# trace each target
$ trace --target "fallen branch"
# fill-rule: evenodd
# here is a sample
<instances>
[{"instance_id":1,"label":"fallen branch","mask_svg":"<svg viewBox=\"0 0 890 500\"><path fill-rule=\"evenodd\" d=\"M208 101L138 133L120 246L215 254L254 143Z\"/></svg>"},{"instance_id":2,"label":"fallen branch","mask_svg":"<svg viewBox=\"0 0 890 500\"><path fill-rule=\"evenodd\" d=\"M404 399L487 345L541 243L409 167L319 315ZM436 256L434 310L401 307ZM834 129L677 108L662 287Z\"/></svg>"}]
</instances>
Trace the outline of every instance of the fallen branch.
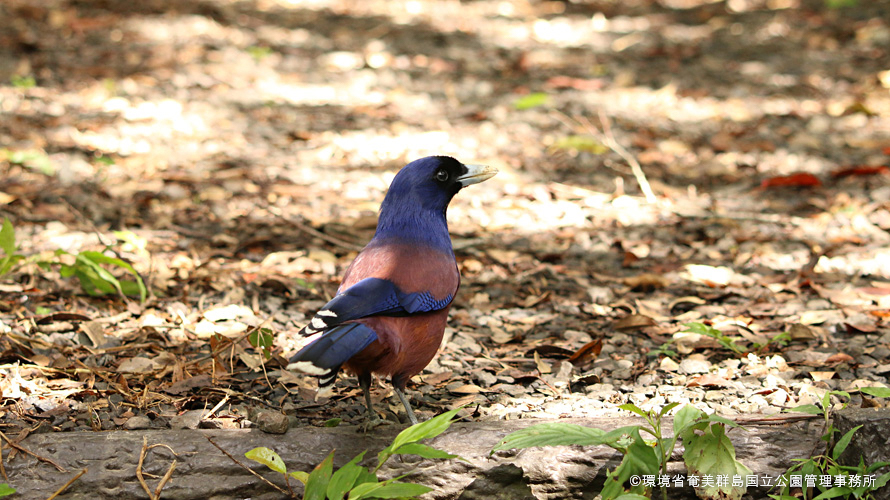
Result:
<instances>
[{"instance_id":1,"label":"fallen branch","mask_svg":"<svg viewBox=\"0 0 890 500\"><path fill-rule=\"evenodd\" d=\"M176 459L174 458L165 474L153 493L149 488L144 478L143 468L144 460L150 450L156 447L166 447L174 456L178 456L172 448L168 445L159 443L147 446L147 437L143 436L143 442L136 471L136 475L139 482L144 491L148 495L150 500L159 500L161 491L172 476L172 474L176 467Z\"/></svg>"}]
</instances>

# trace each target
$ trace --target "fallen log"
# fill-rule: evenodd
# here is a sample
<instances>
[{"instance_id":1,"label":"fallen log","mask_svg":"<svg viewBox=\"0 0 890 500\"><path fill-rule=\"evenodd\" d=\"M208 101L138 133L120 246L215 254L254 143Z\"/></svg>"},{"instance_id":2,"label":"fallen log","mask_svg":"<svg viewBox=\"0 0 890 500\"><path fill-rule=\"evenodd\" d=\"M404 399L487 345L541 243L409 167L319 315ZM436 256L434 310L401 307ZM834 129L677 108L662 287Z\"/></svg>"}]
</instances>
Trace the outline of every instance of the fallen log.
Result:
<instances>
[{"instance_id":1,"label":"fallen log","mask_svg":"<svg viewBox=\"0 0 890 500\"><path fill-rule=\"evenodd\" d=\"M46 499L85 467L88 471L69 485L60 499L143 499L148 497L136 474L145 438L148 445L161 444L147 451L140 471L148 488L153 492L175 459L177 465L159 495L167 500L248 498L257 499L281 499L284 495L233 461L237 459L283 489L287 489L282 476L244 458L244 452L261 445L277 451L289 469L309 471L335 448L335 466L341 465L365 449L373 461L377 451L388 445L402 428L389 425L367 435L357 433L355 427L343 426L335 428L293 427L284 435L267 434L256 430L165 430L51 433L31 435L19 444L39 456L50 459L67 470L62 473L33 456L20 453L11 461L4 458L9 482L25 498ZM488 455L493 446L508 433L544 420L524 420L457 423L429 444L466 458L462 460L424 460L417 457L394 457L380 470L383 477L412 473L406 480L434 487L429 499L547 499L592 498L601 490L606 471L618 465L622 456L610 448L567 446L514 450ZM790 415L786 416L749 416L737 419L743 426L727 433L735 446L738 458L759 476L776 477L786 470L794 458L804 458L820 448L822 420ZM612 418L604 419L561 419L566 422L608 430L642 423L638 418ZM672 474L684 472L679 445L668 468ZM669 488L670 498L695 498L691 488ZM749 489L749 498L766 498L767 488ZM209 443L208 437L229 454L231 458Z\"/></svg>"}]
</instances>

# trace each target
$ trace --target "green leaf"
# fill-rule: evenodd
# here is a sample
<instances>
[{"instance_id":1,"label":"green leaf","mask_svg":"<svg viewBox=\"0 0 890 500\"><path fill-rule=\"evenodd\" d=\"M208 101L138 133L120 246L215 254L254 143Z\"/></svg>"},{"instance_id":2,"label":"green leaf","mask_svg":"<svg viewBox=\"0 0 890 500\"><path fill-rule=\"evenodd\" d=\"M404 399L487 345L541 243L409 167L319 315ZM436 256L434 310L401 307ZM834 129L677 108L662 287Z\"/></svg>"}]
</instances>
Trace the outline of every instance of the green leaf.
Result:
<instances>
[{"instance_id":1,"label":"green leaf","mask_svg":"<svg viewBox=\"0 0 890 500\"><path fill-rule=\"evenodd\" d=\"M16 490L5 483L1 483L3 484L0 484L0 497L3 497L11 495L17 492L16 491Z\"/></svg>"},{"instance_id":2,"label":"green leaf","mask_svg":"<svg viewBox=\"0 0 890 500\"><path fill-rule=\"evenodd\" d=\"M122 268L128 272L136 278L137 289L141 301L144 301L147 295L147 291L141 278L131 264L121 259L105 255L100 252L92 251L84 251L77 256L78 260L83 257L95 265L98 270L101 270L100 277L111 283L118 283L115 287L123 292L117 279L107 271L97 265L99 264L107 264Z\"/></svg>"},{"instance_id":3,"label":"green leaf","mask_svg":"<svg viewBox=\"0 0 890 500\"><path fill-rule=\"evenodd\" d=\"M890 388L884 387L864 387L860 388L860 392L876 397L883 398L890 398Z\"/></svg>"},{"instance_id":4,"label":"green leaf","mask_svg":"<svg viewBox=\"0 0 890 500\"><path fill-rule=\"evenodd\" d=\"M0 260L0 276L4 275L13 269L16 264L24 258L24 256L15 254L17 255L6 256Z\"/></svg>"},{"instance_id":5,"label":"green leaf","mask_svg":"<svg viewBox=\"0 0 890 500\"><path fill-rule=\"evenodd\" d=\"M299 481L303 484L304 484L305 486L308 481L309 475L307 472L303 471L294 471L288 474Z\"/></svg>"},{"instance_id":6,"label":"green leaf","mask_svg":"<svg viewBox=\"0 0 890 500\"><path fill-rule=\"evenodd\" d=\"M339 426L342 421L341 417L340 419L335 417L328 420L323 423L323 427L328 427L330 428Z\"/></svg>"},{"instance_id":7,"label":"green leaf","mask_svg":"<svg viewBox=\"0 0 890 500\"><path fill-rule=\"evenodd\" d=\"M603 499L614 499L626 493L625 486L631 476L638 476L658 473L659 463L655 450L644 441L640 435L638 427L628 427L629 431L625 433L632 441L627 449L622 461L616 469L608 473L604 487L601 494ZM641 485L631 487L630 493L637 494L647 494L649 489Z\"/></svg>"},{"instance_id":8,"label":"green leaf","mask_svg":"<svg viewBox=\"0 0 890 500\"><path fill-rule=\"evenodd\" d=\"M853 491L847 487L834 487L821 493L821 494L812 499L814 500L822 500L831 498L835 498L843 496L847 496Z\"/></svg>"},{"instance_id":9,"label":"green leaf","mask_svg":"<svg viewBox=\"0 0 890 500\"><path fill-rule=\"evenodd\" d=\"M271 351L274 344L274 338L270 330L264 328L260 328L249 334L248 339L249 343L254 347L261 350L267 360L271 358Z\"/></svg>"},{"instance_id":10,"label":"green leaf","mask_svg":"<svg viewBox=\"0 0 890 500\"><path fill-rule=\"evenodd\" d=\"M788 412L796 412L815 415L823 415L823 410L817 406L809 404L801 405L796 407L782 410Z\"/></svg>"},{"instance_id":11,"label":"green leaf","mask_svg":"<svg viewBox=\"0 0 890 500\"><path fill-rule=\"evenodd\" d=\"M689 425L700 419L705 413L691 405L686 405L676 413L673 420L673 430L675 436L679 436L687 429Z\"/></svg>"},{"instance_id":12,"label":"green leaf","mask_svg":"<svg viewBox=\"0 0 890 500\"><path fill-rule=\"evenodd\" d=\"M880 462L877 462L869 465L866 470L867 473L871 473L885 466L890 465L890 462L884 461Z\"/></svg>"},{"instance_id":13,"label":"green leaf","mask_svg":"<svg viewBox=\"0 0 890 500\"><path fill-rule=\"evenodd\" d=\"M2 226L0 229L0 248L4 251L6 255L10 257L14 255L16 250L16 244L14 228L8 218L4 218Z\"/></svg>"},{"instance_id":14,"label":"green leaf","mask_svg":"<svg viewBox=\"0 0 890 500\"><path fill-rule=\"evenodd\" d=\"M624 410L629 411L638 415L644 418L648 418L649 414L634 404L632 403L627 403L619 406L618 408Z\"/></svg>"},{"instance_id":15,"label":"green leaf","mask_svg":"<svg viewBox=\"0 0 890 500\"><path fill-rule=\"evenodd\" d=\"M845 8L850 7L856 7L860 1L857 0L825 0L825 4L828 8L833 10Z\"/></svg>"},{"instance_id":16,"label":"green leaf","mask_svg":"<svg viewBox=\"0 0 890 500\"><path fill-rule=\"evenodd\" d=\"M515 110L525 110L530 109L548 104L550 100L549 96L545 93L532 93L519 98L513 102Z\"/></svg>"},{"instance_id":17,"label":"green leaf","mask_svg":"<svg viewBox=\"0 0 890 500\"><path fill-rule=\"evenodd\" d=\"M658 417L662 417L668 413L671 410L676 407L680 405L680 403L675 402L667 405L662 408L658 413Z\"/></svg>"},{"instance_id":18,"label":"green leaf","mask_svg":"<svg viewBox=\"0 0 890 500\"><path fill-rule=\"evenodd\" d=\"M409 483L394 482L372 483L367 483L359 485L350 492L349 500L359 500L367 498L382 498L386 499L391 498L415 497L424 494L433 490L432 488L422 485Z\"/></svg>"},{"instance_id":19,"label":"green leaf","mask_svg":"<svg viewBox=\"0 0 890 500\"><path fill-rule=\"evenodd\" d=\"M393 450L397 450L405 444L416 442L421 440L435 437L448 429L452 422L452 419L461 408L457 408L439 415L429 420L411 426L399 433L391 445L385 451L392 453Z\"/></svg>"},{"instance_id":20,"label":"green leaf","mask_svg":"<svg viewBox=\"0 0 890 500\"><path fill-rule=\"evenodd\" d=\"M602 438L606 435L605 431L595 428L590 428L574 424L554 422L538 424L516 431L507 435L493 448L492 452L516 448L520 449L524 448L563 445L592 445L603 444Z\"/></svg>"},{"instance_id":21,"label":"green leaf","mask_svg":"<svg viewBox=\"0 0 890 500\"><path fill-rule=\"evenodd\" d=\"M649 500L649 497L634 493L625 493L615 498L614 500Z\"/></svg>"},{"instance_id":22,"label":"green leaf","mask_svg":"<svg viewBox=\"0 0 890 500\"><path fill-rule=\"evenodd\" d=\"M110 272L100 266L101 258L104 257L101 253L93 251L84 251L77 255L75 265L79 264L83 267L87 268L93 272L95 276L91 275L91 280L97 288L108 293L112 293L115 291L122 293L118 279L113 276ZM100 282L104 282L112 286L113 290L107 290L107 288L102 286ZM83 272L88 272L85 268Z\"/></svg>"},{"instance_id":23,"label":"green leaf","mask_svg":"<svg viewBox=\"0 0 890 500\"><path fill-rule=\"evenodd\" d=\"M683 457L687 467L688 474L701 476L707 474L714 476L720 475L735 476L746 476L752 473L750 469L736 460L734 447L725 433L724 424L716 423L708 426L700 436L691 430L682 436L685 449ZM736 487L729 485L719 487L715 485L694 487L697 495L701 499L712 499L739 500L746 491L746 486Z\"/></svg>"},{"instance_id":24,"label":"green leaf","mask_svg":"<svg viewBox=\"0 0 890 500\"><path fill-rule=\"evenodd\" d=\"M331 452L309 475L305 485L304 496L304 500L325 500L326 493L328 485L332 476L333 468L333 459L334 451Z\"/></svg>"},{"instance_id":25,"label":"green leaf","mask_svg":"<svg viewBox=\"0 0 890 500\"><path fill-rule=\"evenodd\" d=\"M860 429L862 426L862 424L851 429L842 436L837 442L832 450L832 458L836 461L838 458L848 446L855 432Z\"/></svg>"},{"instance_id":26,"label":"green leaf","mask_svg":"<svg viewBox=\"0 0 890 500\"><path fill-rule=\"evenodd\" d=\"M365 468L357 465L365 455L366 451L365 450L334 472L326 489L326 495L329 500L341 500L353 487Z\"/></svg>"},{"instance_id":27,"label":"green leaf","mask_svg":"<svg viewBox=\"0 0 890 500\"><path fill-rule=\"evenodd\" d=\"M721 416L716 414L710 414L704 419L710 422L721 423L732 428L740 427L735 421L734 421Z\"/></svg>"},{"instance_id":28,"label":"green leaf","mask_svg":"<svg viewBox=\"0 0 890 500\"><path fill-rule=\"evenodd\" d=\"M266 447L257 447L245 453L245 457L262 464L274 471L282 474L286 474L286 467L280 456L274 451Z\"/></svg>"},{"instance_id":29,"label":"green leaf","mask_svg":"<svg viewBox=\"0 0 890 500\"><path fill-rule=\"evenodd\" d=\"M450 459L459 457L457 455L451 454L445 451L420 443L408 443L398 448L394 454L411 454L420 456L424 458Z\"/></svg>"},{"instance_id":30,"label":"green leaf","mask_svg":"<svg viewBox=\"0 0 890 500\"><path fill-rule=\"evenodd\" d=\"M609 148L593 137L586 135L570 135L557 139L553 145L553 148L575 150L582 152L588 152L599 155L609 151Z\"/></svg>"},{"instance_id":31,"label":"green leaf","mask_svg":"<svg viewBox=\"0 0 890 500\"><path fill-rule=\"evenodd\" d=\"M367 483L378 483L379 481L375 473L371 471L366 468L363 468L355 482L355 486Z\"/></svg>"},{"instance_id":32,"label":"green leaf","mask_svg":"<svg viewBox=\"0 0 890 500\"><path fill-rule=\"evenodd\" d=\"M10 82L15 88L26 89L32 88L36 86L36 79L32 76L13 75L10 79Z\"/></svg>"}]
</instances>

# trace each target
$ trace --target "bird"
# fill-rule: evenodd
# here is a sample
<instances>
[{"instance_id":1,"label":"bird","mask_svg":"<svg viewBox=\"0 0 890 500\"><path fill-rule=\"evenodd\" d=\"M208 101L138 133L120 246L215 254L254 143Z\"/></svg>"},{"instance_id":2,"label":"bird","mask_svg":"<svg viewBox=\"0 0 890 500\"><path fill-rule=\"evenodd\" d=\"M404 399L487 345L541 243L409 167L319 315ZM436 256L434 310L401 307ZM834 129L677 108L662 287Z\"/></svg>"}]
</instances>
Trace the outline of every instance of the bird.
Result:
<instances>
[{"instance_id":1,"label":"bird","mask_svg":"<svg viewBox=\"0 0 890 500\"><path fill-rule=\"evenodd\" d=\"M486 165L464 164L449 156L429 156L409 162L395 176L380 206L375 234L346 270L336 294L297 334L304 342L304 346L290 358L287 368L318 377L319 394L330 391L341 369L356 375L363 393L367 412L366 424L370 429L382 422L373 409L370 392L372 375L388 377L412 424L419 423L405 393L407 381L426 367L435 355L442 341L449 311L460 285L460 276L448 228L446 214L449 203L462 188L485 181L498 173L497 169Z\"/></svg>"}]
</instances>

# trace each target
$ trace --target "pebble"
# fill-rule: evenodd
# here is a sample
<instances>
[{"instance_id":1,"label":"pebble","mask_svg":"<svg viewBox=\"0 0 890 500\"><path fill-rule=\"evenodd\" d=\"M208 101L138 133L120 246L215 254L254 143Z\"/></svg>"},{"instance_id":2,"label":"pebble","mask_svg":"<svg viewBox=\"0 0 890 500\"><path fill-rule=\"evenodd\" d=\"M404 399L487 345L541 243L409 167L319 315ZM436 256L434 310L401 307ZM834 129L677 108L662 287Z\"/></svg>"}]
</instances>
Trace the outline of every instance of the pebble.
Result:
<instances>
[{"instance_id":1,"label":"pebble","mask_svg":"<svg viewBox=\"0 0 890 500\"><path fill-rule=\"evenodd\" d=\"M714 401L722 401L726 399L726 394L720 391L707 391L704 396L704 400L709 402Z\"/></svg>"},{"instance_id":2,"label":"pebble","mask_svg":"<svg viewBox=\"0 0 890 500\"><path fill-rule=\"evenodd\" d=\"M123 428L127 430L138 430L147 429L151 428L152 423L150 418L146 416L142 415L138 415L128 419L123 425Z\"/></svg>"},{"instance_id":3,"label":"pebble","mask_svg":"<svg viewBox=\"0 0 890 500\"><path fill-rule=\"evenodd\" d=\"M784 406L787 401L788 401L789 397L788 393L783 389L778 389L767 397L768 404L775 406Z\"/></svg>"},{"instance_id":4,"label":"pebble","mask_svg":"<svg viewBox=\"0 0 890 500\"><path fill-rule=\"evenodd\" d=\"M264 432L272 434L283 434L287 431L289 424L288 416L280 412L268 411L262 411L256 414L254 421L255 427Z\"/></svg>"},{"instance_id":5,"label":"pebble","mask_svg":"<svg viewBox=\"0 0 890 500\"><path fill-rule=\"evenodd\" d=\"M182 414L175 416L170 419L170 427L173 429L197 429L204 412L203 410L191 410L185 412Z\"/></svg>"},{"instance_id":6,"label":"pebble","mask_svg":"<svg viewBox=\"0 0 890 500\"><path fill-rule=\"evenodd\" d=\"M677 362L667 356L660 361L659 368L660 369L667 372L677 372L681 366Z\"/></svg>"},{"instance_id":7,"label":"pebble","mask_svg":"<svg viewBox=\"0 0 890 500\"><path fill-rule=\"evenodd\" d=\"M700 357L693 355L681 361L679 365L679 369L680 373L691 374L708 373L711 366L710 362Z\"/></svg>"}]
</instances>

